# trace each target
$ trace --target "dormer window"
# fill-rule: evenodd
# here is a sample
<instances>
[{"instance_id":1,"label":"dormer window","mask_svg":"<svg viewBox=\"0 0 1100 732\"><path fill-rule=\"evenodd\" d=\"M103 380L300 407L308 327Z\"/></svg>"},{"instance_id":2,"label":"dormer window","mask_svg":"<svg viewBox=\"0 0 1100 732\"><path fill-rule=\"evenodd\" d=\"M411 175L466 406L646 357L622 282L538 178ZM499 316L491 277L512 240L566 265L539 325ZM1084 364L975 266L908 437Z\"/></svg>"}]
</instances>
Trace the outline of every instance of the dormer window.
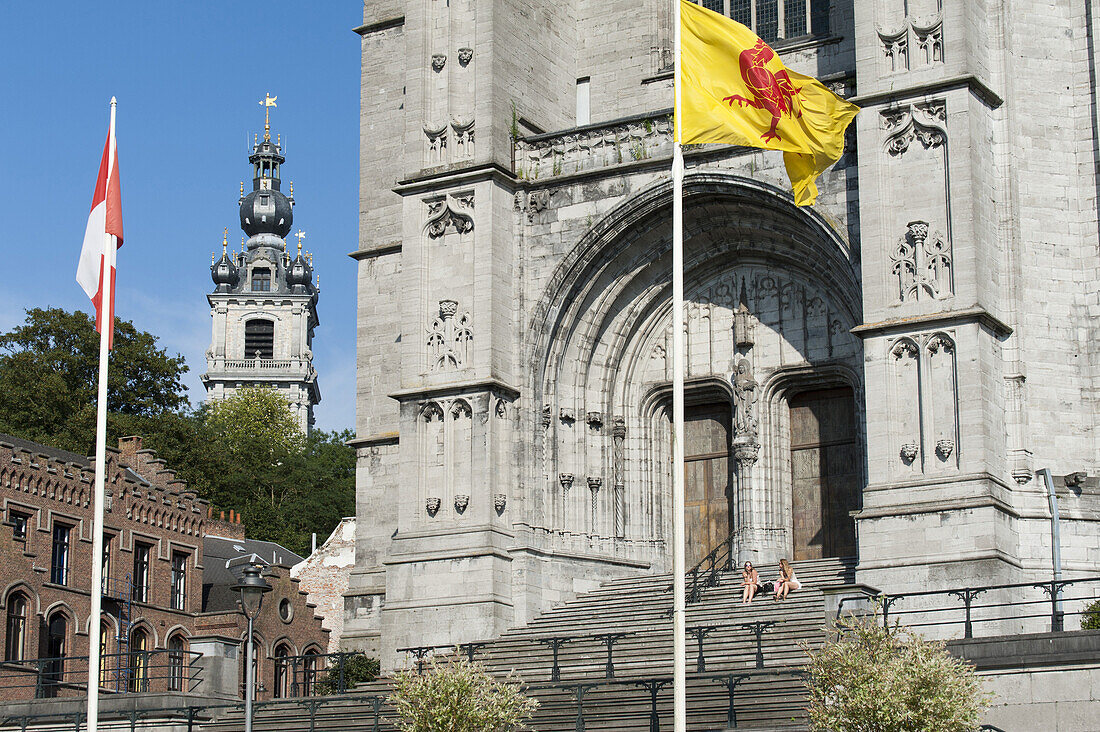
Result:
<instances>
[{"instance_id":1,"label":"dormer window","mask_svg":"<svg viewBox=\"0 0 1100 732\"><path fill-rule=\"evenodd\" d=\"M271 270L268 268L256 268L252 270L251 286L251 290L255 292L266 292L271 290Z\"/></svg>"}]
</instances>

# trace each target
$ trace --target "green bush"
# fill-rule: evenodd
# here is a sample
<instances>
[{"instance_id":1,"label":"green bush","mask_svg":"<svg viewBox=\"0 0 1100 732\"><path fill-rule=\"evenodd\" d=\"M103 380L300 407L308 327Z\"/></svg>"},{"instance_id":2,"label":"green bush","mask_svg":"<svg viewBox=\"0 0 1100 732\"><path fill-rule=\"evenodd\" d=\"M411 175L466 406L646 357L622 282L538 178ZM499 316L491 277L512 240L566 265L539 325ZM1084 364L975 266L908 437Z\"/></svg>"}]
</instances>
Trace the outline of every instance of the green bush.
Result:
<instances>
[{"instance_id":1,"label":"green bush","mask_svg":"<svg viewBox=\"0 0 1100 732\"><path fill-rule=\"evenodd\" d=\"M929 641L899 625L883 629L877 614L866 618L849 617L838 622L839 633L819 649L806 649L810 656L807 681L809 696L808 710L811 729L832 732L970 732L978 728L981 714L992 697L983 690L970 665L949 655L943 642Z\"/></svg>"},{"instance_id":2,"label":"green bush","mask_svg":"<svg viewBox=\"0 0 1100 732\"><path fill-rule=\"evenodd\" d=\"M497 680L476 663L460 659L452 659L439 663L433 662L423 675L408 671L398 673L394 679L395 690L388 699L398 713L398 727L404 732L509 732L526 728L525 723L537 707L537 702L524 694L517 682Z\"/></svg>"},{"instance_id":3,"label":"green bush","mask_svg":"<svg viewBox=\"0 0 1100 732\"><path fill-rule=\"evenodd\" d=\"M1100 600L1096 600L1085 608L1081 618L1081 630L1100 630Z\"/></svg>"},{"instance_id":4,"label":"green bush","mask_svg":"<svg viewBox=\"0 0 1100 732\"><path fill-rule=\"evenodd\" d=\"M344 656L343 676L344 680L344 690L350 690L355 684L373 681L379 676L380 668L380 661L360 653ZM331 695L339 693L340 673L338 657L332 657L327 671L319 677L314 685L314 695Z\"/></svg>"}]
</instances>

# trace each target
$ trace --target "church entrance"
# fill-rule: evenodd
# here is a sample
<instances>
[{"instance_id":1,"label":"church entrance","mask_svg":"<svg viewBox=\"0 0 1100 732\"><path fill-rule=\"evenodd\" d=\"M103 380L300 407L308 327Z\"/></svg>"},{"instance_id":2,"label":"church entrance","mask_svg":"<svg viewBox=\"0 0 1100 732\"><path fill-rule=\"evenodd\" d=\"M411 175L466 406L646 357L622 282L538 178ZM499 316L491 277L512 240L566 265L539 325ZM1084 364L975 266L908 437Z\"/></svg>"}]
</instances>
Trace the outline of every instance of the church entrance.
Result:
<instances>
[{"instance_id":1,"label":"church entrance","mask_svg":"<svg viewBox=\"0 0 1100 732\"><path fill-rule=\"evenodd\" d=\"M860 498L861 454L857 439L853 390L844 388L802 392L789 400L793 498L793 560L854 556L857 552L854 521L848 513L859 508Z\"/></svg>"},{"instance_id":2,"label":"church entrance","mask_svg":"<svg viewBox=\"0 0 1100 732\"><path fill-rule=\"evenodd\" d=\"M688 406L685 410L685 492L686 566L692 568L731 533L730 509L732 492L730 465L730 404L726 402Z\"/></svg>"}]
</instances>

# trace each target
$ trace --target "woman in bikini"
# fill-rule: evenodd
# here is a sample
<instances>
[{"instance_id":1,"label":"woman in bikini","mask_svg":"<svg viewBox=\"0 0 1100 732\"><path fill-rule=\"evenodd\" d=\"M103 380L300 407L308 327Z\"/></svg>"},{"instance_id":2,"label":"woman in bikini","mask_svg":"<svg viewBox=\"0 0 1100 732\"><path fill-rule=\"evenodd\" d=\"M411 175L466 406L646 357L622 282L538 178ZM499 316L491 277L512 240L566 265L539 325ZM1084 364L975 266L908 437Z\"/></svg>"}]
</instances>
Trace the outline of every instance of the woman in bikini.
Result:
<instances>
[{"instance_id":1,"label":"woman in bikini","mask_svg":"<svg viewBox=\"0 0 1100 732\"><path fill-rule=\"evenodd\" d=\"M795 591L801 588L801 584L797 579L794 571L786 559L780 559L780 574L779 578L776 582L776 589L775 600L778 601L784 600L790 592Z\"/></svg>"},{"instance_id":2,"label":"woman in bikini","mask_svg":"<svg viewBox=\"0 0 1100 732\"><path fill-rule=\"evenodd\" d=\"M753 566L751 562L746 562L742 574L742 579L743 593L742 604L745 605L751 603L760 586L760 579L757 571Z\"/></svg>"}]
</instances>

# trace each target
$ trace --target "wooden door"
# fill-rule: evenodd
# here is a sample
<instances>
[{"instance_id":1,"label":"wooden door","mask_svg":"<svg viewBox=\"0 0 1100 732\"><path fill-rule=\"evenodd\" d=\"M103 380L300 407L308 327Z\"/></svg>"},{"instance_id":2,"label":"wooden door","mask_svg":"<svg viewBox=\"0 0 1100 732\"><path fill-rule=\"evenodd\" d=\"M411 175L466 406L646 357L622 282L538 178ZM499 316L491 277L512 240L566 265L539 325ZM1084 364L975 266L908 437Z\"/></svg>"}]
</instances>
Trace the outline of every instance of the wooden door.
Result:
<instances>
[{"instance_id":1,"label":"wooden door","mask_svg":"<svg viewBox=\"0 0 1100 732\"><path fill-rule=\"evenodd\" d=\"M728 536L731 530L730 515L730 500L732 495L729 452L730 448L730 404L724 403L693 406L685 409L685 493L686 567L692 567Z\"/></svg>"},{"instance_id":2,"label":"wooden door","mask_svg":"<svg viewBox=\"0 0 1100 732\"><path fill-rule=\"evenodd\" d=\"M854 521L848 513L859 508L861 485L861 452L857 440L853 392L849 387L801 393L790 400L793 530L793 560L854 556L857 552Z\"/></svg>"}]
</instances>

